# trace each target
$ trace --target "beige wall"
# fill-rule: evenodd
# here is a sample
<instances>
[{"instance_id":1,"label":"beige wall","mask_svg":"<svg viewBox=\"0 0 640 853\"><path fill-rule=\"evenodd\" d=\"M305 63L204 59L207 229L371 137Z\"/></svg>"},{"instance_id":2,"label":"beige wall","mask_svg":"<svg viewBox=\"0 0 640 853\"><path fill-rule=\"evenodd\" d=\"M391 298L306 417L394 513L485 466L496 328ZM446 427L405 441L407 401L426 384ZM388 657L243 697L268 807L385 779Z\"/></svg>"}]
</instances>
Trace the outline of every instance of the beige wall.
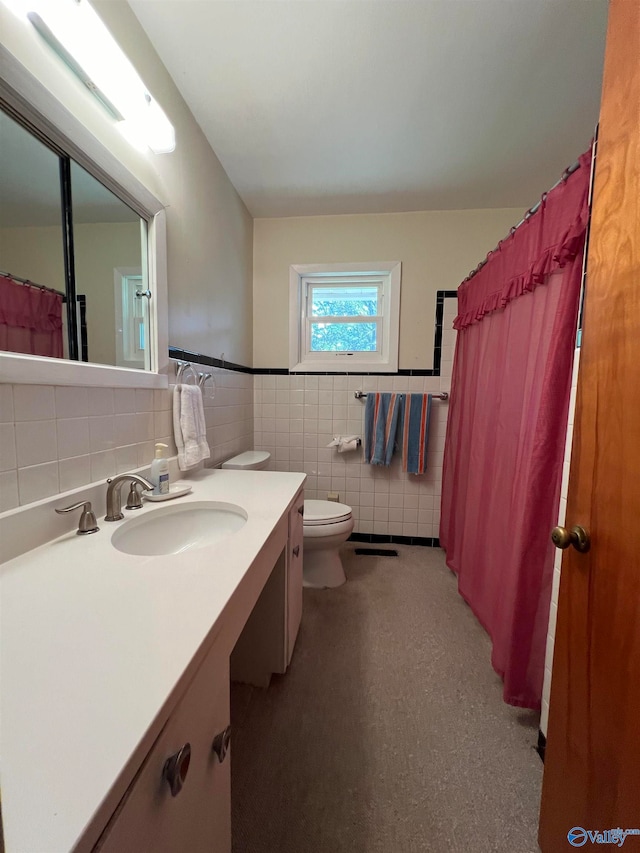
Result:
<instances>
[{"instance_id":1,"label":"beige wall","mask_svg":"<svg viewBox=\"0 0 640 853\"><path fill-rule=\"evenodd\" d=\"M0 265L1 269L64 293L66 289L63 250L63 237L61 227L49 226L43 227L0 228Z\"/></svg>"},{"instance_id":2,"label":"beige wall","mask_svg":"<svg viewBox=\"0 0 640 853\"><path fill-rule=\"evenodd\" d=\"M177 148L173 154L157 155L135 151L122 137L109 116L44 43L31 25L20 20L0 4L0 29L4 46L151 191L167 206L169 291L169 342L173 345L217 356L223 351L227 360L251 365L252 353L252 219L125 0L98 0L93 4L177 129Z\"/></svg>"},{"instance_id":3,"label":"beige wall","mask_svg":"<svg viewBox=\"0 0 640 853\"><path fill-rule=\"evenodd\" d=\"M387 261L402 261L402 281L399 366L404 369L424 369L432 366L436 290L454 290L468 273L505 235L522 214L520 209L417 212L394 214L328 216L254 220L254 367L288 368L289 266L293 264Z\"/></svg>"}]
</instances>

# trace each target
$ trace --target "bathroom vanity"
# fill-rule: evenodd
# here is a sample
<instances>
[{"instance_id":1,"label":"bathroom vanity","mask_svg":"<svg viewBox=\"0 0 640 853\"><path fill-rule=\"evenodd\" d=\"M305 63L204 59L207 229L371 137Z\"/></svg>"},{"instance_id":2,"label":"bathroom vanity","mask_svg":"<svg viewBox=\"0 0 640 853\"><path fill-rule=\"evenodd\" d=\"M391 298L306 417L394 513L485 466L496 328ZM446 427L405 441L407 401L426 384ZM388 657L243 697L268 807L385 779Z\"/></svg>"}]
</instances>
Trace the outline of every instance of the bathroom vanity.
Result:
<instances>
[{"instance_id":1,"label":"bathroom vanity","mask_svg":"<svg viewBox=\"0 0 640 853\"><path fill-rule=\"evenodd\" d=\"M2 804L6 853L79 851L229 853L231 844L229 732L229 677L266 685L272 672L285 672L292 655L302 612L303 473L223 471L217 469L199 472L189 480L193 493L170 503L182 506L222 501L243 508L247 520L240 529L213 542L170 555L144 556L121 552L110 541L119 528L169 505L146 502L144 508L113 524L102 521L105 486L95 486L4 514L0 520L4 557L30 524L33 530L64 523L68 532L2 564L2 736L1 740ZM101 531L80 537L52 512L83 495L93 500Z\"/></svg>"}]
</instances>

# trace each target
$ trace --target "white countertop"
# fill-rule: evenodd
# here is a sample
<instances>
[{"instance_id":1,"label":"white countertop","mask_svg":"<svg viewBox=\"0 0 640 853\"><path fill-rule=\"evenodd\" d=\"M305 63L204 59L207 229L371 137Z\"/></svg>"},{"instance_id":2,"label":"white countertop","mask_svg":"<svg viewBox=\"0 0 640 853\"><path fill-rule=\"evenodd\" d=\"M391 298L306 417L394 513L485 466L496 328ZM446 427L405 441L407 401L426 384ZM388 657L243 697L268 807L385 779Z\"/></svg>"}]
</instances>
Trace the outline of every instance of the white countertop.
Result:
<instances>
[{"instance_id":1,"label":"white countertop","mask_svg":"<svg viewBox=\"0 0 640 853\"><path fill-rule=\"evenodd\" d=\"M100 532L83 538L70 533L0 565L0 671L1 685L0 778L6 853L68 853L77 843L106 797L120 797L125 791L112 789L126 764L143 757L180 694L180 683L196 654L212 645L224 621L225 608L305 480L303 474L215 469L200 473L190 480L194 491L174 503L215 500L239 504L249 516L241 530L205 548L165 557L135 557L119 552L109 543L113 532L130 519L171 504L149 503L120 522L106 523L99 517Z\"/></svg>"}]
</instances>

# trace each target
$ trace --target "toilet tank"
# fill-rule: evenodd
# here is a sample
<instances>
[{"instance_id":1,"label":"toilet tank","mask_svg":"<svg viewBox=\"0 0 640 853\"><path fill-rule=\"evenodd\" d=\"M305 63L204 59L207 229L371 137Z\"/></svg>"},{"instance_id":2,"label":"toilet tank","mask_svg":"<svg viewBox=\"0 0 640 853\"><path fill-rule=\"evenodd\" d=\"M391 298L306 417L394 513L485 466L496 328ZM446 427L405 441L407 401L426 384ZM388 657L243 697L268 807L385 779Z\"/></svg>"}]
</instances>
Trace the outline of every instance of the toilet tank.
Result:
<instances>
[{"instance_id":1,"label":"toilet tank","mask_svg":"<svg viewBox=\"0 0 640 853\"><path fill-rule=\"evenodd\" d=\"M246 451L222 463L221 468L225 469L248 470L259 470L267 467L271 454L267 451L257 451Z\"/></svg>"}]
</instances>

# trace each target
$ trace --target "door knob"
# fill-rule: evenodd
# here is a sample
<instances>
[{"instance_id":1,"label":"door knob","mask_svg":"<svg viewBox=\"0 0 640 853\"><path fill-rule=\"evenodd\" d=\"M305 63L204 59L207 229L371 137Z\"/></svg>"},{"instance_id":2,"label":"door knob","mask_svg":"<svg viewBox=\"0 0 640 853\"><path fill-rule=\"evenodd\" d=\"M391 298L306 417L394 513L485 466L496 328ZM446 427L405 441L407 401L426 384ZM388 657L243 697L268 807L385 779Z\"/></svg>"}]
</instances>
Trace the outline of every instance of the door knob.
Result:
<instances>
[{"instance_id":1,"label":"door knob","mask_svg":"<svg viewBox=\"0 0 640 853\"><path fill-rule=\"evenodd\" d=\"M582 553L588 552L590 548L590 537L587 531L581 526L575 526L568 530L564 527L560 526L556 526L552 531L551 536L553 542L556 547L560 549L566 549L571 545L578 551Z\"/></svg>"}]
</instances>

